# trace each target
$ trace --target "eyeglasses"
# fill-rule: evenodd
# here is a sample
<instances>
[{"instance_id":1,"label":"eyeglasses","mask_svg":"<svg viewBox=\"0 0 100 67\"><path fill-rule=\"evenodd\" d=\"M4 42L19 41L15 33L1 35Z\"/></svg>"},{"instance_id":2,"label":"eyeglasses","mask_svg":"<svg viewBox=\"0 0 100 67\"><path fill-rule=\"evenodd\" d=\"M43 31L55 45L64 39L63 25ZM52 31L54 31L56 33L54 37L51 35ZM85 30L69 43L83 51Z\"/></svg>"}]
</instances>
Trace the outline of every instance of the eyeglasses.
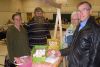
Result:
<instances>
[{"instance_id":1,"label":"eyeglasses","mask_svg":"<svg viewBox=\"0 0 100 67\"><path fill-rule=\"evenodd\" d=\"M78 19L70 19L73 20L80 20Z\"/></svg>"},{"instance_id":2,"label":"eyeglasses","mask_svg":"<svg viewBox=\"0 0 100 67\"><path fill-rule=\"evenodd\" d=\"M90 8L83 8L82 10L78 10L79 12L90 11Z\"/></svg>"}]
</instances>

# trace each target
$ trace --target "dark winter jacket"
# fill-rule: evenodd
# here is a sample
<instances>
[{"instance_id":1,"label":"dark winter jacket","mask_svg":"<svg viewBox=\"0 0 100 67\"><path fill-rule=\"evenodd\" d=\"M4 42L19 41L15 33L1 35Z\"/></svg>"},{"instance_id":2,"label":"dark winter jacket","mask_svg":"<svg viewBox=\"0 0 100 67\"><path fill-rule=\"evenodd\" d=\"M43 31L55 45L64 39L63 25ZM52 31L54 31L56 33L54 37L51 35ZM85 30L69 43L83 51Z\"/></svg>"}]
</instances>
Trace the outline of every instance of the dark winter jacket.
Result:
<instances>
[{"instance_id":1,"label":"dark winter jacket","mask_svg":"<svg viewBox=\"0 0 100 67\"><path fill-rule=\"evenodd\" d=\"M78 27L76 29L75 34L74 32L72 44L70 48L66 48L59 51L61 51L61 55L64 56L68 56L69 66L70 67L97 67L95 66L94 66L94 62L97 52L97 48L100 42L100 35L98 38L99 32L96 30L98 29L95 23L95 19L92 17L90 17L87 22L84 28L82 28L79 32L79 24Z\"/></svg>"}]
</instances>

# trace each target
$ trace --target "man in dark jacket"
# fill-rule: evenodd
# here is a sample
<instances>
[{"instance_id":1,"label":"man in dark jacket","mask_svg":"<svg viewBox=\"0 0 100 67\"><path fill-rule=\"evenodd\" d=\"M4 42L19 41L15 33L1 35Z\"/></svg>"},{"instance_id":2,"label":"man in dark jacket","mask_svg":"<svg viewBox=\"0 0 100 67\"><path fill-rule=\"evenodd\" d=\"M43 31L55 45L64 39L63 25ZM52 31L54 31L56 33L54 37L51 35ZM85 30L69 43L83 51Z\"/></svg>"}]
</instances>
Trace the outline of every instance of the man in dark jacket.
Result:
<instances>
[{"instance_id":1,"label":"man in dark jacket","mask_svg":"<svg viewBox=\"0 0 100 67\"><path fill-rule=\"evenodd\" d=\"M95 23L95 19L94 18L90 16L92 7L91 8L91 4L85 1L80 3L79 3L77 7L80 13L80 18L81 22L80 23L77 27L75 32L73 36L73 39L72 44L70 48L61 49L60 51L56 51L55 54L57 56L68 56L68 60L69 62L68 66L71 67L97 67L95 66L94 66L94 62L97 51L98 42L99 44L100 42L99 40L100 36L98 37L99 34L97 26ZM51 51L48 53L51 54Z\"/></svg>"},{"instance_id":2,"label":"man in dark jacket","mask_svg":"<svg viewBox=\"0 0 100 67\"><path fill-rule=\"evenodd\" d=\"M36 8L35 8L34 12L34 16L29 22L27 25L28 32L29 36L29 47L31 48L35 45L43 45L47 44L47 38L51 38L50 33L48 29L48 24L50 23L46 22L45 16L44 18L43 13L43 12L42 8L38 7Z\"/></svg>"},{"instance_id":3,"label":"man in dark jacket","mask_svg":"<svg viewBox=\"0 0 100 67\"><path fill-rule=\"evenodd\" d=\"M98 28L99 36L98 34L99 40L98 44L99 44L97 48L97 54L96 55L94 65L95 63L95 67L100 67L100 26L98 26L99 30Z\"/></svg>"}]
</instances>

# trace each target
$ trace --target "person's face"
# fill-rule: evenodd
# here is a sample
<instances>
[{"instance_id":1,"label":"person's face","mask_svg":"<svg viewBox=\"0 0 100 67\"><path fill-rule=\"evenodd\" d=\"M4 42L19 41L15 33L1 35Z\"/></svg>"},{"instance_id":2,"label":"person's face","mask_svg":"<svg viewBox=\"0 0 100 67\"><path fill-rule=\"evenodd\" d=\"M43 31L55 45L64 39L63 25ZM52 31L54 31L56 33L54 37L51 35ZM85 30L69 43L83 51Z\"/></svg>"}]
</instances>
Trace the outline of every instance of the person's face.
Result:
<instances>
[{"instance_id":1,"label":"person's face","mask_svg":"<svg viewBox=\"0 0 100 67\"><path fill-rule=\"evenodd\" d=\"M22 20L20 16L18 15L17 14L14 18L14 20L13 20L15 25L21 25Z\"/></svg>"},{"instance_id":2,"label":"person's face","mask_svg":"<svg viewBox=\"0 0 100 67\"><path fill-rule=\"evenodd\" d=\"M43 12L37 12L36 11L35 16L39 17L42 17L43 16Z\"/></svg>"},{"instance_id":3,"label":"person's face","mask_svg":"<svg viewBox=\"0 0 100 67\"><path fill-rule=\"evenodd\" d=\"M79 23L79 19L80 21L79 17L79 13L74 14L71 18L71 23L75 26L77 26Z\"/></svg>"},{"instance_id":4,"label":"person's face","mask_svg":"<svg viewBox=\"0 0 100 67\"><path fill-rule=\"evenodd\" d=\"M88 4L85 3L83 4L78 7L78 11L80 12L80 20L83 21L89 18L89 17L91 13L91 9Z\"/></svg>"}]
</instances>

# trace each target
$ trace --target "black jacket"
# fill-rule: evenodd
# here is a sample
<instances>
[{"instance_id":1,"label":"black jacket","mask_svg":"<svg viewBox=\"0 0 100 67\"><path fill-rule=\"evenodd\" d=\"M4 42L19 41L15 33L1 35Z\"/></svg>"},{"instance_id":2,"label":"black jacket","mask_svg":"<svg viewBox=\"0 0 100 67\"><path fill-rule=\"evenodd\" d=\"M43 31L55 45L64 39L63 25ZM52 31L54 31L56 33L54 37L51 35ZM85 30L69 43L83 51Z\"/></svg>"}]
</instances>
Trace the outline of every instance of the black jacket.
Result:
<instances>
[{"instance_id":1,"label":"black jacket","mask_svg":"<svg viewBox=\"0 0 100 67\"><path fill-rule=\"evenodd\" d=\"M94 63L95 67L100 67L100 25L98 26L99 30L98 28L99 36L98 34L99 40L98 44L99 42L99 44L97 48L97 53L95 58L95 62Z\"/></svg>"},{"instance_id":2,"label":"black jacket","mask_svg":"<svg viewBox=\"0 0 100 67\"><path fill-rule=\"evenodd\" d=\"M59 51L61 51L61 55L64 56L68 56L69 63L69 67L95 67L94 64L94 60L97 52L97 48L99 40L100 37L98 37L99 33L98 31L97 33L97 29L98 29L95 23L95 21L93 17L90 17L87 22L84 28L83 28L79 31L78 32L79 26L78 24L78 27L76 29L75 34L74 32L72 44L70 48L66 48Z\"/></svg>"}]
</instances>

